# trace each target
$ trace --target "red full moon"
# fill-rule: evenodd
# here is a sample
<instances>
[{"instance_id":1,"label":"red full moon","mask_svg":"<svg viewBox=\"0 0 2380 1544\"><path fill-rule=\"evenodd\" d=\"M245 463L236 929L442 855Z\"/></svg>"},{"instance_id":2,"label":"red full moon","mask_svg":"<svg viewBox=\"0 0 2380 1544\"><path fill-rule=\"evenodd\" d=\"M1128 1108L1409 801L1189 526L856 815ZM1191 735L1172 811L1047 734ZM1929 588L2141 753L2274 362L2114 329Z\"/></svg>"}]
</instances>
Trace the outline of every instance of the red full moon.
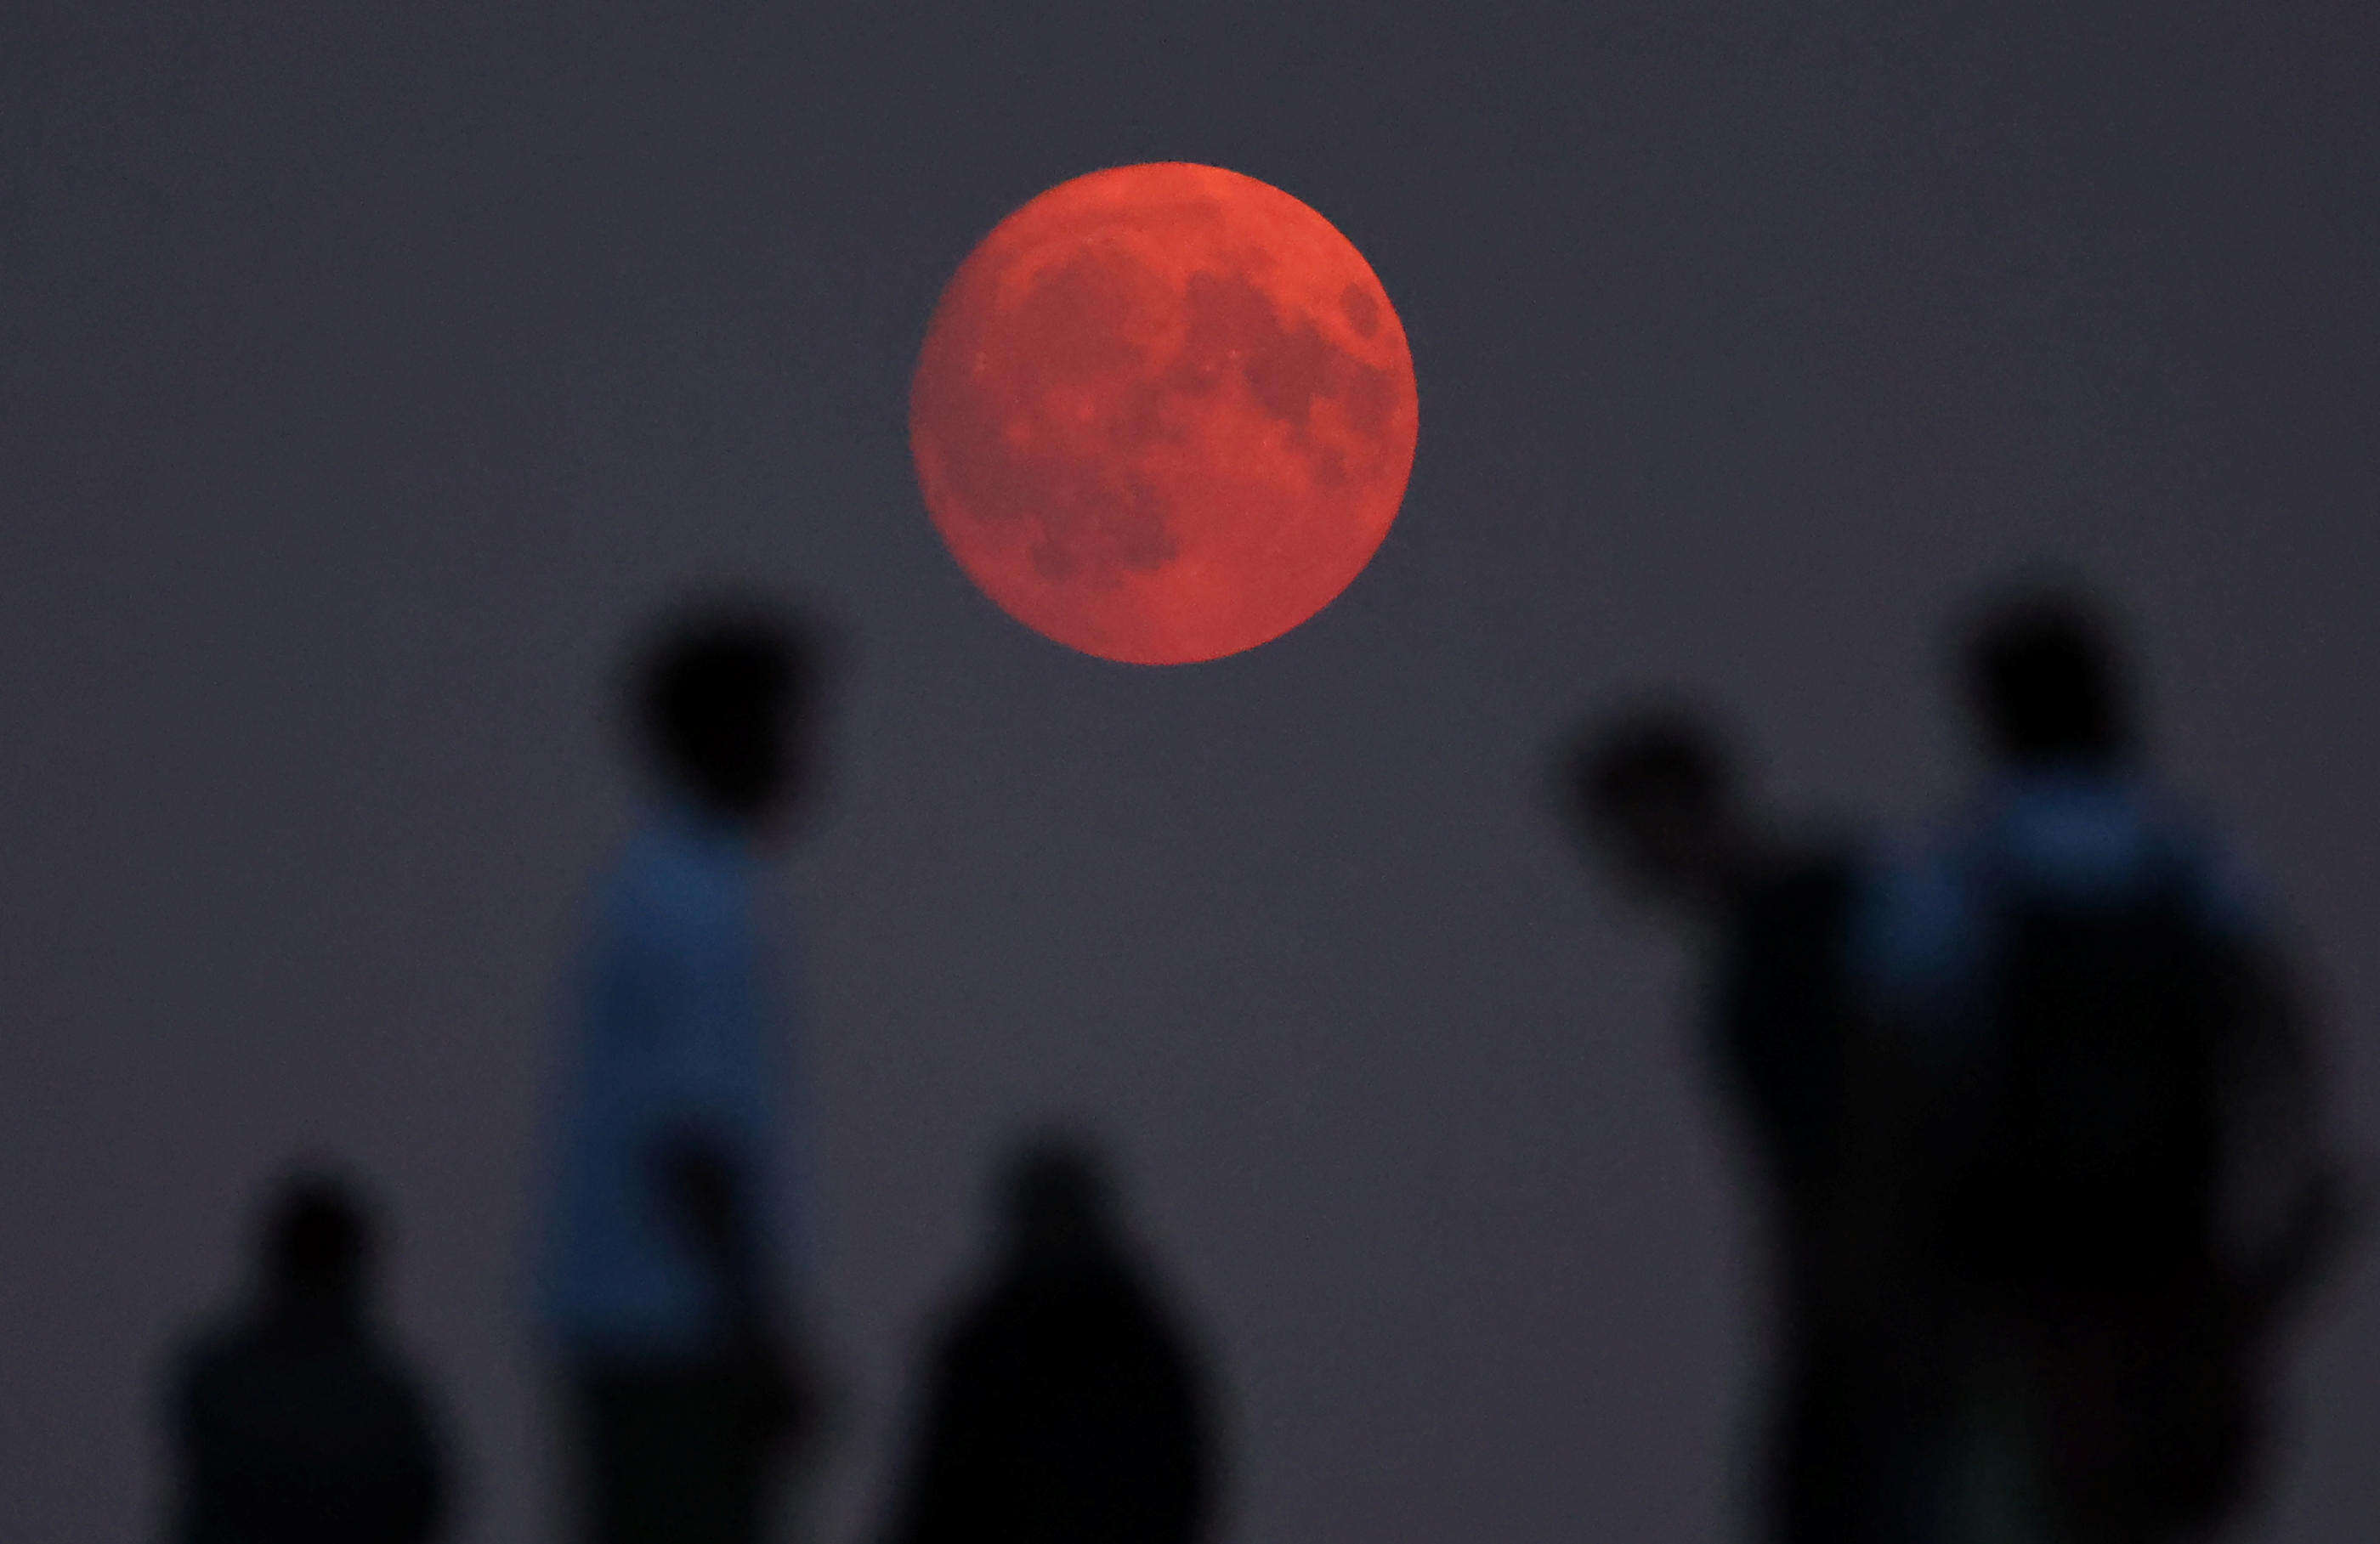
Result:
<instances>
[{"instance_id":1,"label":"red full moon","mask_svg":"<svg viewBox=\"0 0 2380 1544\"><path fill-rule=\"evenodd\" d=\"M1060 644L1114 661L1166 665L1212 659L1265 644L1315 615L1354 580L1386 536L1405 491L1416 441L1417 395L1406 336L1381 284L1359 251L1322 216L1286 192L1226 169L1171 162L1119 167L1075 178L1043 192L997 224L958 269L936 307L911 388L910 440L923 498L944 544L978 587L1014 618Z\"/></svg>"}]
</instances>

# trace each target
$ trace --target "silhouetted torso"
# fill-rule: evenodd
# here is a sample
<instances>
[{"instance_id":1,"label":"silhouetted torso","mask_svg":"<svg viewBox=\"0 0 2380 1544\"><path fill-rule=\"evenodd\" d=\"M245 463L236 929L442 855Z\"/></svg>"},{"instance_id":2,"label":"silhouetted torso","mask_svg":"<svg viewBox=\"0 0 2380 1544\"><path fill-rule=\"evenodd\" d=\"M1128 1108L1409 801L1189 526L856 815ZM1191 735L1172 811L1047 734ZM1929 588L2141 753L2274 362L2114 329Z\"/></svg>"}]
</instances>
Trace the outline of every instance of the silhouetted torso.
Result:
<instances>
[{"instance_id":1,"label":"silhouetted torso","mask_svg":"<svg viewBox=\"0 0 2380 1544\"><path fill-rule=\"evenodd\" d=\"M1012 1266L988 1293L965 1311L941 1345L901 1521L888 1544L1180 1544L1197 1537L1208 1512L1210 1482L1207 1417L1185 1352L1129 1261L1100 1248L1070 1261Z\"/></svg>"},{"instance_id":2,"label":"silhouetted torso","mask_svg":"<svg viewBox=\"0 0 2380 1544\"><path fill-rule=\"evenodd\" d=\"M1856 857L1849 845L1823 844L1795 850L1775 862L1732 907L1718 974L1710 1030L1720 1077L1742 1108L1761 1160L1770 1170L1789 1205L1800 1205L1824 1178L1824 1156L1841 1098L1847 980L1845 948L1857 872Z\"/></svg>"},{"instance_id":3,"label":"silhouetted torso","mask_svg":"<svg viewBox=\"0 0 2380 1544\"><path fill-rule=\"evenodd\" d=\"M173 1415L186 1477L176 1544L413 1544L434 1537L443 1510L445 1481L437 1443L424 1403L406 1371L354 1312L300 1305L242 1317L200 1338L187 1353L179 1368Z\"/></svg>"},{"instance_id":4,"label":"silhouetted torso","mask_svg":"<svg viewBox=\"0 0 2380 1544\"><path fill-rule=\"evenodd\" d=\"M1865 1261L1885 1252L1882 1240L1847 1233L1831 1219L1840 1212L1846 1121L1864 1117L1851 1105L1861 1094L1850 945L1864 868L1853 844L1837 839L1794 843L1773 851L1724 914L1706 1000L1708 1046L1718 1077L1770 1185L1780 1344L1763 1503L1772 1538L1835 1544L1895 1538L1920 1502L1919 1438L1926 1414L1898 1370L1899 1345L1919 1319L1914 1306L1875 1281L1862 1287L1855 1315L1830 1305L1828 1278L1868 1271Z\"/></svg>"},{"instance_id":5,"label":"silhouetted torso","mask_svg":"<svg viewBox=\"0 0 2380 1544\"><path fill-rule=\"evenodd\" d=\"M2150 784L2107 768L2012 767L1970 827L1881 890L1866 950L1879 995L1927 1072L1932 1130L1912 1189L1935 1226L1941 1273L1969 1321L1977 1407L1995 1397L2023 1418L1976 1417L1971 1449L1998 1448L2034 1478L2069 1538L2127 1540L2192 1538L2242 1505L2256 1478L2271 1329L2334 1236L2324 1146L2268 926L2221 846L2178 815Z\"/></svg>"}]
</instances>

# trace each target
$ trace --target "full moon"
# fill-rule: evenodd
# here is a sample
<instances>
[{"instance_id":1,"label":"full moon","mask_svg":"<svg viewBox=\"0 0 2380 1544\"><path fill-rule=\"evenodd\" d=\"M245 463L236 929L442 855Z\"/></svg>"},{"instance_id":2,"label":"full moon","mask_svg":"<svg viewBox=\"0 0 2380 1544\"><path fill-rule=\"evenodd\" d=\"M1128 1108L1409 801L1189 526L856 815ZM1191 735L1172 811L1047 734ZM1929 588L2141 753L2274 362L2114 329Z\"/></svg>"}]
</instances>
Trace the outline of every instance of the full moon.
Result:
<instances>
[{"instance_id":1,"label":"full moon","mask_svg":"<svg viewBox=\"0 0 2380 1544\"><path fill-rule=\"evenodd\" d=\"M978 587L1013 618L1058 643L1099 657L1143 665L1209 660L1263 645L1311 618L1347 588L1385 538L1406 489L1416 442L1417 398L1407 338L1381 283L1359 251L1320 214L1278 187L1224 169L1170 162L1118 167L1077 177L1041 193L1001 222L956 270L933 313L911 388L910 440L923 499L945 546Z\"/></svg>"}]
</instances>

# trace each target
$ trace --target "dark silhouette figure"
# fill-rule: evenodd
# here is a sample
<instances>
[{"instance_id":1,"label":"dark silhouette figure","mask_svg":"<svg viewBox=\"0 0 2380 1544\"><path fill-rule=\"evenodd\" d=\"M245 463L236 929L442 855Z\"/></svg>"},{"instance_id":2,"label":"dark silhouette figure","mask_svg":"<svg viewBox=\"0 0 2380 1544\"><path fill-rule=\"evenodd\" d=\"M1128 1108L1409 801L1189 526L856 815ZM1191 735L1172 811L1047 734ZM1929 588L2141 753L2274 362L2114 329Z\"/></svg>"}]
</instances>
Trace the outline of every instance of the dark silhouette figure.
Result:
<instances>
[{"instance_id":1,"label":"dark silhouette figure","mask_svg":"<svg viewBox=\"0 0 2380 1544\"><path fill-rule=\"evenodd\" d=\"M183 1484L175 1534L177 1544L419 1544L438 1535L447 1509L448 1478L439 1441L421 1394L405 1367L376 1333L370 1315L374 1239L366 1212L346 1188L325 1178L302 1178L288 1184L274 1199L263 1230L259 1287L252 1301L199 1337L180 1357L172 1385L170 1424Z\"/></svg>"},{"instance_id":2,"label":"dark silhouette figure","mask_svg":"<svg viewBox=\"0 0 2380 1544\"><path fill-rule=\"evenodd\" d=\"M1045 1137L1018 1152L1005 1176L1004 1250L990 1285L961 1311L937 1348L898 1516L885 1544L1188 1544L1201 1536L1212 1514L1216 1481L1211 1420L1197 1369L1115 1217L1112 1199L1094 1156L1071 1140Z\"/></svg>"},{"instance_id":3,"label":"dark silhouette figure","mask_svg":"<svg viewBox=\"0 0 2380 1544\"><path fill-rule=\"evenodd\" d=\"M689 609L640 661L634 696L642 747L657 773L662 795L598 889L574 1006L557 1201L544 1256L541 1310L570 1414L580 1526L600 1544L748 1544L763 1536L776 1480L813 1444L820 1397L796 1302L808 1254L795 1056L792 941L764 883L764 860L808 801L820 681L820 639L801 622L761 601L735 599Z\"/></svg>"},{"instance_id":4,"label":"dark silhouette figure","mask_svg":"<svg viewBox=\"0 0 2380 1544\"><path fill-rule=\"evenodd\" d=\"M2237 1513L2252 1486L2262 1449L2273 1334L2342 1236L2341 1180L2321 1145L2301 1013L2265 920L2217 846L2172 807L2139 768L2139 736L2118 654L2096 607L2070 590L2025 592L1988 609L1968 638L1961 665L1996 773L1979 812L1944 849L1884 887L1870 932L1877 1000L1909 1048L1911 1127L1893 1172L1909 1187L1900 1212L1962 1327L1965 1417L1945 1459L1952 1468L2006 1477L1972 1498L2004 1530L2067 1544L2149 1544L2199 1538Z\"/></svg>"},{"instance_id":5,"label":"dark silhouette figure","mask_svg":"<svg viewBox=\"0 0 2380 1544\"><path fill-rule=\"evenodd\" d=\"M1568 805L1592 856L1606 860L1631 889L1694 927L1706 943L1704 1021L1708 1059L1763 1170L1777 1261L1782 1342L1760 1498L1768 1538L1834 1544L1908 1537L1921 1486L1915 1457L1927 1427L1925 1380L1905 1366L1917 1326L1881 1273L1889 1252L1873 1234L1883 1214L1859 1193L1854 1111L1868 1095L1847 952L1864 865L1855 843L1839 835L1782 836L1746 810L1725 737L1706 714L1683 703L1648 704L1591 727L1567 749L1560 766Z\"/></svg>"}]
</instances>

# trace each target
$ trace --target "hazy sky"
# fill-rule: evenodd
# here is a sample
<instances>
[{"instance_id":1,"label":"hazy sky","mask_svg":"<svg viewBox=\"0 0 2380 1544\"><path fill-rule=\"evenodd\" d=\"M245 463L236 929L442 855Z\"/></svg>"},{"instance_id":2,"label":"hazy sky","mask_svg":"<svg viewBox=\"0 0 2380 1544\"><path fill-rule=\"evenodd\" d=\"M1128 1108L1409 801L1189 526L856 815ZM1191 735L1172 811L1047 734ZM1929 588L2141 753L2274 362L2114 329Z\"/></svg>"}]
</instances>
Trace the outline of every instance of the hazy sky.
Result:
<instances>
[{"instance_id":1,"label":"hazy sky","mask_svg":"<svg viewBox=\"0 0 2380 1544\"><path fill-rule=\"evenodd\" d=\"M604 715L619 645L686 582L741 575L812 596L849 630L832 803L789 875L808 918L830 1332L857 1401L825 1503L834 1544L869 1517L917 1334L969 1260L985 1158L1017 1118L1080 1109L1119 1135L1150 1236L1218 1354L1236 1423L1231 1544L1726 1538L1758 1335L1748 1217L1681 1017L1682 956L1578 875L1541 808L1537 758L1568 714L1641 682L1705 682L1756 732L1778 798L1910 829L1961 794L1966 751L1940 700L1942 624L1978 581L2039 555L2099 574L2138 623L2165 762L2270 877L2336 1013L2338 1114L2366 1149L2380 1120L2380 845L2371 815L2380 573L2380 54L2363 5L1682 0L1449 6L326 6L17 0L0 7L0 1429L12 1538L133 1539L162 1502L152 1374L175 1333L233 1287L254 1188L297 1149L339 1152L382 1181L398 1222L393 1318L448 1397L473 1466L469 1540L540 1538L550 1453L518 1301L556 975L578 888L633 812ZM991 223L1040 188L1099 166L1157 158L1225 164L1296 193L1359 245L1402 313L1420 380L1421 443L1405 510L1372 567L1320 618L1250 655L1172 671L1103 664L1041 641L983 601L936 544L907 461L906 379L940 284ZM2380 1251L2366 1251L2305 1337L2273 1539L2331 1544L2380 1512Z\"/></svg>"}]
</instances>

